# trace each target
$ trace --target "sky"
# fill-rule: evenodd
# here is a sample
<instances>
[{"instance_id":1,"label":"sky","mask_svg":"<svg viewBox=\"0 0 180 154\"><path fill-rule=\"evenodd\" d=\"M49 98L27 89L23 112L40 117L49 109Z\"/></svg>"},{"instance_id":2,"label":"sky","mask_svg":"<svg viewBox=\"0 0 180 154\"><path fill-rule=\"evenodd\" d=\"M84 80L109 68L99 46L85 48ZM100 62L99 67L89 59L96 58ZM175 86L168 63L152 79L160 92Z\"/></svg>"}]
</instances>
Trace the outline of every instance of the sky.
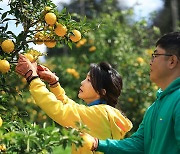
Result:
<instances>
[{"instance_id":1,"label":"sky","mask_svg":"<svg viewBox=\"0 0 180 154\"><path fill-rule=\"evenodd\" d=\"M161 9L163 7L163 3L162 0L118 0L122 3L120 4L124 4L125 7L132 7L134 8L135 18L133 19L137 20L143 17L144 18L149 18L150 13L157 10ZM29 45L31 46L29 47L33 47L34 49L44 53L45 51L46 53L46 46L44 45L34 45L33 43ZM10 23L9 26L9 30L13 31L16 35L20 32L22 27L17 27L15 31L14 28L14 23ZM8 0L2 0L4 1L0 2L0 7L3 8L4 11L6 11L10 8L7 7ZM71 1L69 0L52 0L54 4L58 5L58 3L63 2L68 3ZM40 60L43 62L44 60L43 56Z\"/></svg>"},{"instance_id":2,"label":"sky","mask_svg":"<svg viewBox=\"0 0 180 154\"><path fill-rule=\"evenodd\" d=\"M163 1L161 0L124 0L130 8L131 7L135 5L135 8L134 6L134 11L136 15L137 16L139 17L137 18L145 17L149 17L149 14L154 11L161 9L163 6ZM138 4L136 5L134 4Z\"/></svg>"}]
</instances>

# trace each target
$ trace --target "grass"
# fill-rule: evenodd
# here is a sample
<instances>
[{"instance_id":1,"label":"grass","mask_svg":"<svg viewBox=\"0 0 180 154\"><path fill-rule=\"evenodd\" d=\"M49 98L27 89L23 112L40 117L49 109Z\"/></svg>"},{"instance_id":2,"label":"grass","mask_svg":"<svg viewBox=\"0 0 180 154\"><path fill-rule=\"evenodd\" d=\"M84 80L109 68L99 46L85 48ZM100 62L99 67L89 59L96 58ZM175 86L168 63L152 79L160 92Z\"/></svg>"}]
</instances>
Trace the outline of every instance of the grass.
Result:
<instances>
[{"instance_id":1,"label":"grass","mask_svg":"<svg viewBox=\"0 0 180 154\"><path fill-rule=\"evenodd\" d=\"M54 148L53 153L54 154L71 154L71 147L67 147L66 149L63 149L62 146L61 146Z\"/></svg>"}]
</instances>

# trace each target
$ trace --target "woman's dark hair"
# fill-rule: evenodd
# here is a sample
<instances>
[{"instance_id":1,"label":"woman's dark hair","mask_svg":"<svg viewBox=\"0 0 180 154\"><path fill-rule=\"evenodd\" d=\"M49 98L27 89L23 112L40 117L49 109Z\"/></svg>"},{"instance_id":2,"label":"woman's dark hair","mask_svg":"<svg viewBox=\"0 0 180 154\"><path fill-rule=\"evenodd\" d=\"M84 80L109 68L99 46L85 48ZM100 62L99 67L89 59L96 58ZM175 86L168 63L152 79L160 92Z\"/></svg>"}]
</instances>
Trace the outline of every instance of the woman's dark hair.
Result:
<instances>
[{"instance_id":1,"label":"woman's dark hair","mask_svg":"<svg viewBox=\"0 0 180 154\"><path fill-rule=\"evenodd\" d=\"M156 47L158 46L162 48L166 51L166 53L170 54L174 54L175 55L180 59L180 32L171 32L169 33L164 35L159 39L158 39L156 43Z\"/></svg>"},{"instance_id":2,"label":"woman's dark hair","mask_svg":"<svg viewBox=\"0 0 180 154\"><path fill-rule=\"evenodd\" d=\"M90 69L89 74L90 72L90 77L91 83L96 92L100 95L100 99L103 101L104 99L108 105L115 107L118 101L118 97L120 96L122 88L122 79L119 73L114 69L112 67L109 63L103 62L102 62L98 64L94 64L94 63L90 65ZM103 90L104 88L105 90L105 91Z\"/></svg>"}]
</instances>

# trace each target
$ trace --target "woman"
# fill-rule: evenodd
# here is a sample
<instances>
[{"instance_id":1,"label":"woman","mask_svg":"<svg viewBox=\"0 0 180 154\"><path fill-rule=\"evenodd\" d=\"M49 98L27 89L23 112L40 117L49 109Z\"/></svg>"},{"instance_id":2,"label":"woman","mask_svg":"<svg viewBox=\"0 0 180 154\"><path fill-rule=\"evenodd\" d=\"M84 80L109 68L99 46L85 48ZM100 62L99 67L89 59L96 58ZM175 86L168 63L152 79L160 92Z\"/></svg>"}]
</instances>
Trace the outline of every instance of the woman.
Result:
<instances>
[{"instance_id":1,"label":"woman","mask_svg":"<svg viewBox=\"0 0 180 154\"><path fill-rule=\"evenodd\" d=\"M76 128L76 122L81 122L86 125L89 129L87 133L100 139L105 139L109 138L114 139L122 139L126 133L132 128L132 124L127 118L122 115L120 111L114 108L117 103L119 97L121 92L122 86L122 80L118 72L114 69L113 69L109 63L92 64L85 80L82 81L79 92L78 97L84 100L87 104L87 106L83 105L79 105L65 95L65 91L60 85L58 81L58 77L45 67L41 65L37 66L33 65L24 55L20 55L16 68L16 72L20 74L25 77L30 85L30 92L34 99L36 103L40 108L46 112L46 114L59 124L66 127L71 127ZM77 153L88 154L92 152L82 148L76 149L73 145L72 150L73 154ZM47 89L45 84L40 79L46 80L50 85L51 92Z\"/></svg>"}]
</instances>

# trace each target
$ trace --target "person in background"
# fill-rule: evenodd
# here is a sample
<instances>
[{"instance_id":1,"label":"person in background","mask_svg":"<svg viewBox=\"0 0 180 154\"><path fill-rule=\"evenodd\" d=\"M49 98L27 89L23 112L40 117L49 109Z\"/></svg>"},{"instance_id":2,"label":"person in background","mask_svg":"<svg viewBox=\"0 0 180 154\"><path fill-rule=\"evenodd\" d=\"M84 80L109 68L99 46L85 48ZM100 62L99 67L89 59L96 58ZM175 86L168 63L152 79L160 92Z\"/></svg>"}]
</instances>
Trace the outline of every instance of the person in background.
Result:
<instances>
[{"instance_id":1,"label":"person in background","mask_svg":"<svg viewBox=\"0 0 180 154\"><path fill-rule=\"evenodd\" d=\"M37 66L32 63L24 56L20 54L16 68L16 72L25 77L29 85L30 92L34 99L37 105L51 118L56 122L62 126L66 127L70 127L77 128L76 122L81 122L88 127L89 131L83 130L87 133L91 134L91 135L101 139L105 139L109 138L114 139L122 139L128 131L132 128L132 124L130 120L124 116L122 114L115 106L121 93L122 87L122 80L120 74L114 69L113 69L109 63L102 62L98 64L91 64L90 69L85 79L81 83L80 89L78 95L79 98L83 100L87 105L87 106L76 103L65 95L64 89L60 86L58 77L47 68L47 67L40 65ZM73 144L72 151L73 154L78 153L87 154L92 153L92 151L83 147L78 149ZM47 88L43 81L49 82L51 93Z\"/></svg>"},{"instance_id":2,"label":"person in background","mask_svg":"<svg viewBox=\"0 0 180 154\"><path fill-rule=\"evenodd\" d=\"M94 138L87 134L84 134L88 139L85 144L89 143L91 150L104 152L106 154L180 154L180 32L171 32L161 37L156 43L156 49L152 55L152 58L150 62L150 80L155 83L160 88L157 92L156 100L147 110L144 116L143 120L138 129L133 135L128 138L121 140L113 140L109 139L105 140L99 140L96 138Z\"/></svg>"}]
</instances>

